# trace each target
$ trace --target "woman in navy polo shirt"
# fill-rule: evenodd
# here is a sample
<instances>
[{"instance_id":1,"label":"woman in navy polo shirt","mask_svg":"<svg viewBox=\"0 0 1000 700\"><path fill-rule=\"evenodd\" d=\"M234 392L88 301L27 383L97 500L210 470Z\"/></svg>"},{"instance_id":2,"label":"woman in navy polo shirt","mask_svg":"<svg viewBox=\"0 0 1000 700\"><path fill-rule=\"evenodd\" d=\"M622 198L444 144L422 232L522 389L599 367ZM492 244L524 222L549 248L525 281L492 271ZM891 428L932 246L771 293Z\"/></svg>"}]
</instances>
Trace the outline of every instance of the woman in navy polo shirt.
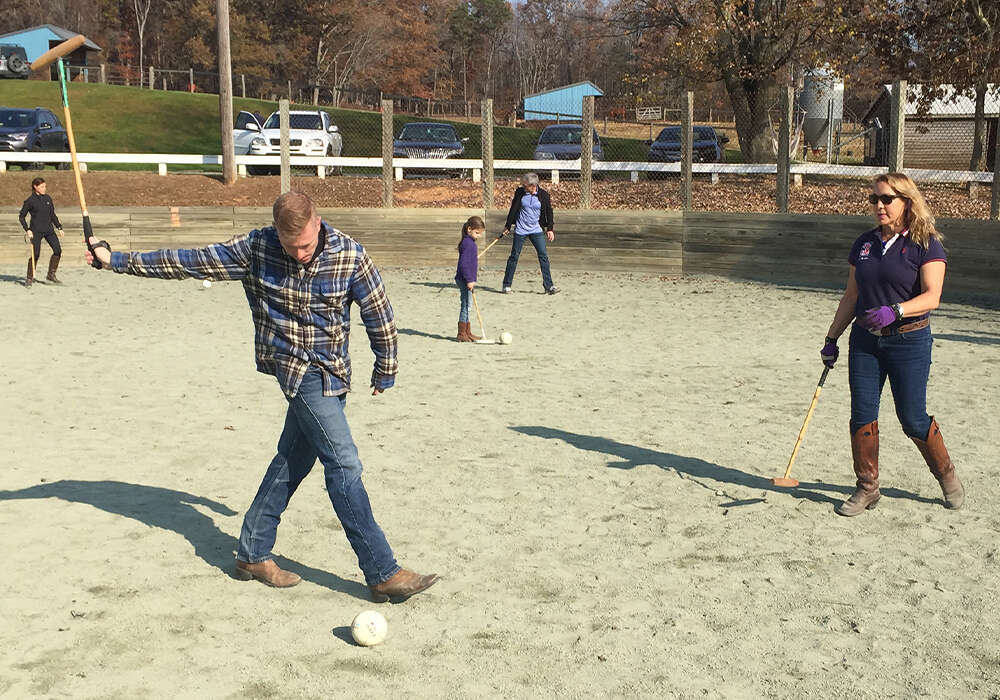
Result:
<instances>
[{"instance_id":1,"label":"woman in navy polo shirt","mask_svg":"<svg viewBox=\"0 0 1000 700\"><path fill-rule=\"evenodd\" d=\"M855 516L875 507L880 498L878 474L878 416L881 391L888 377L902 431L913 440L942 489L946 508L958 509L964 503L964 490L946 449L936 421L926 412L926 391L931 361L932 340L928 313L938 307L946 269L946 257L933 216L915 183L903 173L890 173L876 178L869 196L878 226L860 236L854 243L848 258L850 268L847 286L825 340L821 355L825 365L832 367L838 358L837 339L854 320L849 341L849 381L851 393L851 443L857 486L855 493L835 509L839 515Z\"/></svg>"}]
</instances>

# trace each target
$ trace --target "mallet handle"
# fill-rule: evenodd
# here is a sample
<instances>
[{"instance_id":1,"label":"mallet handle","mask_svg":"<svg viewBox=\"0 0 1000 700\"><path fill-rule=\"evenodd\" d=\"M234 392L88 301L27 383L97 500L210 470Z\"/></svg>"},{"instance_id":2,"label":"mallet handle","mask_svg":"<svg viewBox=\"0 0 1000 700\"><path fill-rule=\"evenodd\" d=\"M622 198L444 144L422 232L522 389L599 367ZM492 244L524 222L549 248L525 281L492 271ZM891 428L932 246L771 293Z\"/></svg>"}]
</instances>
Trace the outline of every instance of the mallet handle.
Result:
<instances>
[{"instance_id":1,"label":"mallet handle","mask_svg":"<svg viewBox=\"0 0 1000 700\"><path fill-rule=\"evenodd\" d=\"M483 251L479 253L478 257L480 258L491 248L498 242L501 240L502 236L496 239L487 246Z\"/></svg>"},{"instance_id":2,"label":"mallet handle","mask_svg":"<svg viewBox=\"0 0 1000 700\"><path fill-rule=\"evenodd\" d=\"M800 430L786 469L783 477L787 480L791 472L792 466L796 458L810 421L814 412L825 381L830 370L830 367L825 367L817 386L803 424Z\"/></svg>"},{"instance_id":3,"label":"mallet handle","mask_svg":"<svg viewBox=\"0 0 1000 700\"><path fill-rule=\"evenodd\" d=\"M470 290L474 303L476 310L477 316L480 324L482 337L486 337L484 326L480 311L476 297L474 291Z\"/></svg>"}]
</instances>

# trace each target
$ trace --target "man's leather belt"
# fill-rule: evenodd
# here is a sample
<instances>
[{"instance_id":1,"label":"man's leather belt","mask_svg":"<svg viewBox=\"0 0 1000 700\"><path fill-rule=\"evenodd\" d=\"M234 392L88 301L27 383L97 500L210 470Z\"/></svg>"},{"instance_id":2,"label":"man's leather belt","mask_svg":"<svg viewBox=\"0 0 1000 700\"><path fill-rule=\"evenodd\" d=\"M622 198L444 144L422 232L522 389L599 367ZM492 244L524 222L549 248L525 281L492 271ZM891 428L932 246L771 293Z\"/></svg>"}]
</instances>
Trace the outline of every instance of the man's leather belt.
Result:
<instances>
[{"instance_id":1,"label":"man's leather belt","mask_svg":"<svg viewBox=\"0 0 1000 700\"><path fill-rule=\"evenodd\" d=\"M876 332L876 335L885 336L889 336L909 332L926 328L929 324L929 318L924 318L924 319L916 321L896 327L885 327Z\"/></svg>"}]
</instances>

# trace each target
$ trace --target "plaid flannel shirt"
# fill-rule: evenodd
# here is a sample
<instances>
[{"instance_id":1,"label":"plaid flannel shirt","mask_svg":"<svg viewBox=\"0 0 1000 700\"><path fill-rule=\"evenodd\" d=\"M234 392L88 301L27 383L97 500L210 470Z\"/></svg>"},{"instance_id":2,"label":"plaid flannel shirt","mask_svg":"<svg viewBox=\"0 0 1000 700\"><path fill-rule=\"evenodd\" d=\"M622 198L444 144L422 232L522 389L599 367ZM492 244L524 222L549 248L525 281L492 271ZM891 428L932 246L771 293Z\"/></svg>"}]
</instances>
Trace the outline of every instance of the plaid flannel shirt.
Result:
<instances>
[{"instance_id":1,"label":"plaid flannel shirt","mask_svg":"<svg viewBox=\"0 0 1000 700\"><path fill-rule=\"evenodd\" d=\"M338 395L350 391L351 361L347 350L351 304L357 302L376 359L370 385L382 390L393 386L397 370L397 332L391 307L380 276L364 248L353 239L323 222L319 253L309 264L302 265L283 252L275 227L265 227L201 249L162 250L144 253L112 253L111 267L114 272L167 279L241 280L254 322L257 371L275 376L287 397L295 396L305 372L312 366L322 368L324 396Z\"/></svg>"}]
</instances>

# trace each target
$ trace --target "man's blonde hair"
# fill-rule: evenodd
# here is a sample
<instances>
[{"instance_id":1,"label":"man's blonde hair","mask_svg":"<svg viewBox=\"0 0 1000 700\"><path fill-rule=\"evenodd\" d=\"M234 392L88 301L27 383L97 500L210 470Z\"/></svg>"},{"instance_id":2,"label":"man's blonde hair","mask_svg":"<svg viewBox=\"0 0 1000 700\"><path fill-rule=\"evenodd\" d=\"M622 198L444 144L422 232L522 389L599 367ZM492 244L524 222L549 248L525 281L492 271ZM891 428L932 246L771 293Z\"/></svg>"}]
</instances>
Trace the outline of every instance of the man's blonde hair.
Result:
<instances>
[{"instance_id":1,"label":"man's blonde hair","mask_svg":"<svg viewBox=\"0 0 1000 700\"><path fill-rule=\"evenodd\" d=\"M293 236L299 234L302 230L316 214L316 208L309 196L300 191L291 190L279 196L273 206L273 222L280 236Z\"/></svg>"}]
</instances>

